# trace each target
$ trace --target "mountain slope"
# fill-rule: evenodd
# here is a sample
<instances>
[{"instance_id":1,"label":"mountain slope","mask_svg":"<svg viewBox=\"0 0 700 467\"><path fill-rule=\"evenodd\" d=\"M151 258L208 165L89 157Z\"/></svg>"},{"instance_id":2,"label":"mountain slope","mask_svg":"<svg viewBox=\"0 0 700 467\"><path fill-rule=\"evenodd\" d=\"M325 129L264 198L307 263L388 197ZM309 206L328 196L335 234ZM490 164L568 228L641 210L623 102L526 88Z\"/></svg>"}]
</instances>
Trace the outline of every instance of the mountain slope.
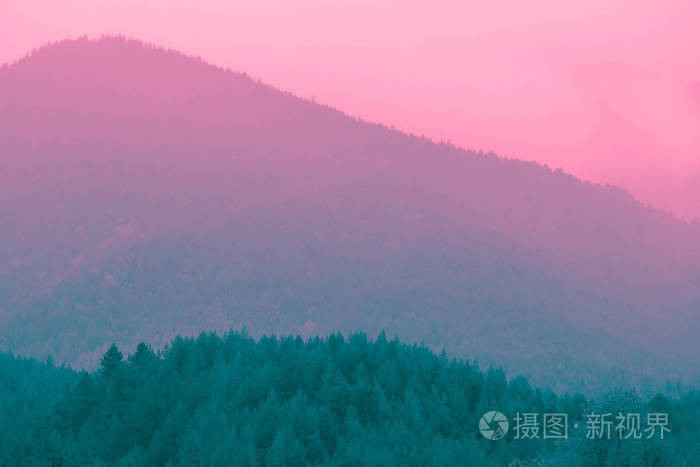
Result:
<instances>
[{"instance_id":1,"label":"mountain slope","mask_svg":"<svg viewBox=\"0 0 700 467\"><path fill-rule=\"evenodd\" d=\"M130 346L141 340L164 344L174 333L247 326L253 334L270 332L311 334L363 329L371 334L382 330L471 357L543 378L551 386L608 381L621 368L642 377L698 376L693 370L700 300L700 227L640 205L622 190L582 182L559 171L439 144L366 123L180 54L117 38L78 40L48 46L0 71L0 187L0 308L2 346L37 356L53 353L60 360L92 367L111 340Z\"/></svg>"}]
</instances>

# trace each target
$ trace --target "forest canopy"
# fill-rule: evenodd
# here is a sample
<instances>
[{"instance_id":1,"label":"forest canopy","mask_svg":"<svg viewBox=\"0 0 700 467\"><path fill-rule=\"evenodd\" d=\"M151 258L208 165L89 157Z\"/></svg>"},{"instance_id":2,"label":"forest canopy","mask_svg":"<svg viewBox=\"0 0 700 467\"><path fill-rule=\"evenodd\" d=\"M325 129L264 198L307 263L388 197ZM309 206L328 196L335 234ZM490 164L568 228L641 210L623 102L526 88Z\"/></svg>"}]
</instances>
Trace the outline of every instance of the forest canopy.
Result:
<instances>
[{"instance_id":1,"label":"forest canopy","mask_svg":"<svg viewBox=\"0 0 700 467\"><path fill-rule=\"evenodd\" d=\"M143 343L127 357L114 345L106 352L96 373L78 372L63 366L0 353L0 465L348 465L648 465L691 465L700 455L699 443L700 398L695 390L680 397L656 396L648 401L631 391L612 391L592 401L580 395L556 395L548 389L533 389L524 377L507 378L500 369L481 370L476 363L448 359L424 347L387 339L383 333L374 341L359 333L345 338L338 333L325 338L273 337L252 338L245 332L227 332L224 337L205 333L196 338L177 338L157 353ZM566 413L570 427L568 439L515 439L512 431L498 441L488 440L479 432L479 418L489 410L499 410L512 421L518 413ZM587 439L584 428L587 413L625 411L668 413L668 431L664 439Z\"/></svg>"}]
</instances>

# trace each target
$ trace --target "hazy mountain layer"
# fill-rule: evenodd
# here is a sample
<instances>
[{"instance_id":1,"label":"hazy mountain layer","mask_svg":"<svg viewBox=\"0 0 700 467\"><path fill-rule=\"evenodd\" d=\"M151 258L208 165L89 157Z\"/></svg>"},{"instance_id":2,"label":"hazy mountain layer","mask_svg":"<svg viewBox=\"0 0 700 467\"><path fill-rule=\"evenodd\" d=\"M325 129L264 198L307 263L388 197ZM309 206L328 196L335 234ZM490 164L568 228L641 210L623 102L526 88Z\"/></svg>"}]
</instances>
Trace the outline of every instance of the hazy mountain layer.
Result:
<instances>
[{"instance_id":1,"label":"hazy mountain layer","mask_svg":"<svg viewBox=\"0 0 700 467\"><path fill-rule=\"evenodd\" d=\"M619 189L590 184L542 166L467 151L352 119L337 111L275 90L246 77L173 52L115 38L95 42L76 40L45 47L0 72L0 310L2 347L92 368L111 341L131 347L141 340L161 344L178 332L247 327L251 333L325 333L342 330L386 331L467 357L504 365L511 373L525 372L557 389L573 385L589 387L621 378L619 371L656 379L682 376L695 378L700 298L700 227L643 206Z\"/></svg>"}]
</instances>

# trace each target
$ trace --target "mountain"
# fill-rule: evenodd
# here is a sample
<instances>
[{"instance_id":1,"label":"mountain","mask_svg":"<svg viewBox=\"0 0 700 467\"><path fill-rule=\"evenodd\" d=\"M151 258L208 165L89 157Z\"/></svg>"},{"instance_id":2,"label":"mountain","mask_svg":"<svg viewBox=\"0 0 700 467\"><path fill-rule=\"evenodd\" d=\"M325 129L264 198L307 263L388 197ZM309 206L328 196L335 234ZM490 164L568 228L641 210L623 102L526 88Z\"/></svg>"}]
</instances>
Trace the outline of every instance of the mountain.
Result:
<instances>
[{"instance_id":1,"label":"mountain","mask_svg":"<svg viewBox=\"0 0 700 467\"><path fill-rule=\"evenodd\" d=\"M171 51L120 38L78 39L47 46L0 70L0 319L0 343L4 349L92 368L112 341L131 349L139 340L162 346L175 334L246 327L253 336L265 333L312 335L363 330L373 336L382 331L459 356L499 365L557 389L666 378L697 378L700 284L700 227L644 206L618 188L585 183L558 170L458 148L355 119L333 109L279 91L247 77Z\"/></svg>"}]
</instances>

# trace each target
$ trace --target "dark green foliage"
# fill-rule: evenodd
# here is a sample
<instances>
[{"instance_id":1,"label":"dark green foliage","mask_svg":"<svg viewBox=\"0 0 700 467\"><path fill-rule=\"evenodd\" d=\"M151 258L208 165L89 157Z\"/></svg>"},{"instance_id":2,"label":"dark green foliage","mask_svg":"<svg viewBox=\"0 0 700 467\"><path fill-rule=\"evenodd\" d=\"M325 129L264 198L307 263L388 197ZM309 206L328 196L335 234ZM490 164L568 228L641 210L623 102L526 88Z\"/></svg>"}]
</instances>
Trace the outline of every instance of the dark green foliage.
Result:
<instances>
[{"instance_id":1,"label":"dark green foliage","mask_svg":"<svg viewBox=\"0 0 700 467\"><path fill-rule=\"evenodd\" d=\"M643 404L635 393L617 391L590 402L580 395L559 397L548 390L534 390L522 376L508 380L500 369L481 370L475 365L438 356L425 347L403 345L382 335L374 342L357 333L346 340L340 335L312 339L263 337L257 342L245 333L230 332L223 338L204 333L195 339L178 337L158 355L144 344L125 360L115 345L105 353L100 369L93 375L0 354L0 465L239 465L243 466L462 465L691 465L698 455L697 440L700 413L697 392L676 400L660 394ZM669 412L672 434L664 440L621 446L614 441L589 441L579 434L566 441L538 440L486 440L478 433L478 418L489 409L501 410L511 418L517 412L567 412L572 423L581 420L588 410L629 410Z\"/></svg>"}]
</instances>

